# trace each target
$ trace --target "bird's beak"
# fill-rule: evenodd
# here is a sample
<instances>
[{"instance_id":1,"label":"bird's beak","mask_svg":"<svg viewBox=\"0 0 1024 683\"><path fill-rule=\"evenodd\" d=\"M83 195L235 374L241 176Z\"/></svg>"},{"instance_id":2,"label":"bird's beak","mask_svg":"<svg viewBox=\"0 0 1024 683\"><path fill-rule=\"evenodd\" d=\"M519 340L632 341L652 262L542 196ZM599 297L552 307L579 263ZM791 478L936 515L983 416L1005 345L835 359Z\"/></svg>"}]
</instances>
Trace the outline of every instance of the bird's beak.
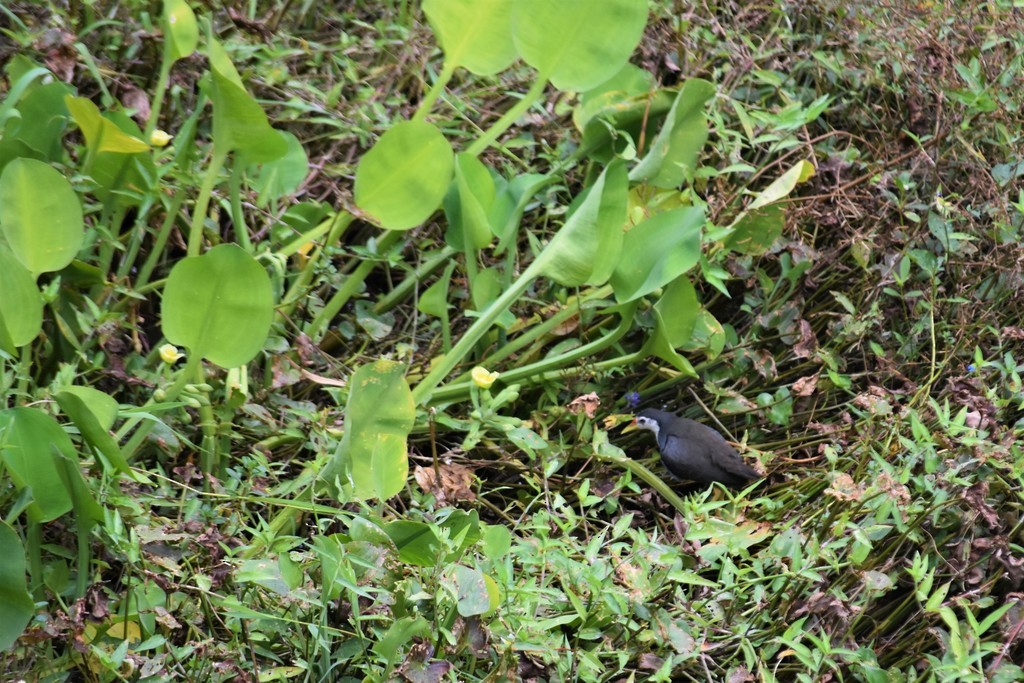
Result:
<instances>
[{"instance_id":1,"label":"bird's beak","mask_svg":"<svg viewBox=\"0 0 1024 683\"><path fill-rule=\"evenodd\" d=\"M626 425L622 430L623 434L635 431L637 431L639 428L635 419Z\"/></svg>"}]
</instances>

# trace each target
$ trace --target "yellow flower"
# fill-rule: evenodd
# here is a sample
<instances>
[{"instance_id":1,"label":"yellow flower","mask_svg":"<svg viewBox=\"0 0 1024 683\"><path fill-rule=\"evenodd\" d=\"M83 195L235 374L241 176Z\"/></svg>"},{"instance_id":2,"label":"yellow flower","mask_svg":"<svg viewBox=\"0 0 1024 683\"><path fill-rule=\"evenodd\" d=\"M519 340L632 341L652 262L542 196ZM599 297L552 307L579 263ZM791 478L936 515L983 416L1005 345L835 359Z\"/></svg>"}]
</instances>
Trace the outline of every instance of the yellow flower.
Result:
<instances>
[{"instance_id":1,"label":"yellow flower","mask_svg":"<svg viewBox=\"0 0 1024 683\"><path fill-rule=\"evenodd\" d=\"M162 130L157 129L153 131L150 137L150 144L156 147L165 147L170 141L174 137Z\"/></svg>"},{"instance_id":2,"label":"yellow flower","mask_svg":"<svg viewBox=\"0 0 1024 683\"><path fill-rule=\"evenodd\" d=\"M471 372L471 376L474 383L479 387L485 389L490 388L499 376L499 372L490 372L483 367L477 366Z\"/></svg>"},{"instance_id":3,"label":"yellow flower","mask_svg":"<svg viewBox=\"0 0 1024 683\"><path fill-rule=\"evenodd\" d=\"M184 354L180 353L174 345L170 344L164 344L159 349L159 354L164 363L171 364L184 357Z\"/></svg>"}]
</instances>

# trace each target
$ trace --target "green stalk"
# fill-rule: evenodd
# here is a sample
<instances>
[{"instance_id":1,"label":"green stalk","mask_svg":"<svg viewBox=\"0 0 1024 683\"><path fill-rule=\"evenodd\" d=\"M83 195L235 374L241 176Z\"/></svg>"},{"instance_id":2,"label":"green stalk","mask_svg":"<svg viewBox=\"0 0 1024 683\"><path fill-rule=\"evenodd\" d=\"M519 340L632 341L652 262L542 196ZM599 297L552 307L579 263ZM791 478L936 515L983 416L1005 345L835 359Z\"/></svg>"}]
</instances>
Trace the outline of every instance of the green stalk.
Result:
<instances>
[{"instance_id":1,"label":"green stalk","mask_svg":"<svg viewBox=\"0 0 1024 683\"><path fill-rule=\"evenodd\" d=\"M283 298L282 305L278 308L277 319L281 322L292 314L300 299L304 297L309 283L313 278L315 270L328 246L338 243L345 231L354 220L354 216L346 212L338 212L331 218L327 227L327 236L322 245L317 247L305 264ZM317 226L281 249L278 253L287 257L297 252L301 245L320 234L321 226ZM298 244L293 249L291 244Z\"/></svg>"},{"instance_id":2,"label":"green stalk","mask_svg":"<svg viewBox=\"0 0 1024 683\"><path fill-rule=\"evenodd\" d=\"M496 141L500 135L506 131L513 124L542 96L547 83L547 77L539 74L534 83L524 96L497 121L479 138L466 149L467 153L476 156Z\"/></svg>"},{"instance_id":3,"label":"green stalk","mask_svg":"<svg viewBox=\"0 0 1024 683\"><path fill-rule=\"evenodd\" d=\"M570 318L578 313L583 303L606 297L612 292L612 288L608 285L589 291L584 296L571 299L569 303L554 315L519 335L514 340L503 346L485 359L485 366L493 367L498 361L510 356L544 336Z\"/></svg>"},{"instance_id":4,"label":"green stalk","mask_svg":"<svg viewBox=\"0 0 1024 683\"><path fill-rule=\"evenodd\" d=\"M190 377L195 376L197 367L201 367L201 358L197 356L189 356L185 367L172 385L165 390L163 402L174 401L188 383ZM130 461L136 451L155 426L155 421L147 420L136 429L131 438L122 448L122 454L125 459ZM118 431L116 435L118 439L122 438L136 425L144 419L141 417L135 417L127 420ZM156 402L151 398L143 408Z\"/></svg>"},{"instance_id":5,"label":"green stalk","mask_svg":"<svg viewBox=\"0 0 1024 683\"><path fill-rule=\"evenodd\" d=\"M26 528L26 551L29 561L29 571L31 578L31 583L29 587L29 591L37 601L43 598L43 565L41 557L42 536L41 523L28 520Z\"/></svg>"},{"instance_id":6,"label":"green stalk","mask_svg":"<svg viewBox=\"0 0 1024 683\"><path fill-rule=\"evenodd\" d=\"M147 195L145 200L138 210L136 219L132 228L128 246L125 257L121 262L117 272L117 278L120 282L126 278L134 265L146 232L147 219L156 197L152 195Z\"/></svg>"},{"instance_id":7,"label":"green stalk","mask_svg":"<svg viewBox=\"0 0 1024 683\"><path fill-rule=\"evenodd\" d=\"M312 339L317 340L325 328L344 306L359 290L366 278L377 265L376 261L369 259L362 261L355 271L346 278L342 285L306 329L306 334ZM377 250L379 254L385 254L398 240L402 233L398 231L387 231L378 242Z\"/></svg>"},{"instance_id":8,"label":"green stalk","mask_svg":"<svg viewBox=\"0 0 1024 683\"><path fill-rule=\"evenodd\" d=\"M213 189L217 182L220 171L226 162L227 152L222 150L215 144L210 163L194 209L188 242L187 256L199 256L202 239L202 233Z\"/></svg>"},{"instance_id":9,"label":"green stalk","mask_svg":"<svg viewBox=\"0 0 1024 683\"><path fill-rule=\"evenodd\" d=\"M643 465L636 461L626 458L595 453L593 455L595 459L617 465L628 470L634 475L647 483L658 492L681 513L685 515L685 505L683 501L669 485Z\"/></svg>"},{"instance_id":10,"label":"green stalk","mask_svg":"<svg viewBox=\"0 0 1024 683\"><path fill-rule=\"evenodd\" d=\"M170 58L170 53L169 42L165 35L163 52L158 80L153 101L151 105L150 114L144 132L144 140L148 142L158 123L166 91L169 85L169 73L173 62Z\"/></svg>"},{"instance_id":11,"label":"green stalk","mask_svg":"<svg viewBox=\"0 0 1024 683\"><path fill-rule=\"evenodd\" d=\"M241 186L244 175L244 166L236 156L229 180L229 191L232 221L236 238L240 246L248 252L252 254L252 246L242 209L241 192Z\"/></svg>"},{"instance_id":12,"label":"green stalk","mask_svg":"<svg viewBox=\"0 0 1024 683\"><path fill-rule=\"evenodd\" d=\"M373 309L375 313L380 314L385 313L397 306L399 302L409 295L409 291L411 290L424 279L451 259L458 251L446 245L440 252L419 265L413 273L403 279L401 283L378 300Z\"/></svg>"},{"instance_id":13,"label":"green stalk","mask_svg":"<svg viewBox=\"0 0 1024 683\"><path fill-rule=\"evenodd\" d=\"M412 390L414 401L418 404L426 404L430 399L433 391L472 350L477 342L484 336L501 314L513 304L526 290L532 281L541 275L546 264L544 258L538 257L504 293L489 306L464 334L452 349Z\"/></svg>"},{"instance_id":14,"label":"green stalk","mask_svg":"<svg viewBox=\"0 0 1024 683\"><path fill-rule=\"evenodd\" d=\"M437 78L423 99L412 119L414 121L422 121L429 112L453 75L455 67L446 60Z\"/></svg>"},{"instance_id":15,"label":"green stalk","mask_svg":"<svg viewBox=\"0 0 1024 683\"><path fill-rule=\"evenodd\" d=\"M150 251L135 283L136 290L144 287L149 283L149 279L157 263L161 257L172 230L176 218L185 200L186 192L178 190L173 197L165 219L162 223L156 239Z\"/></svg>"},{"instance_id":16,"label":"green stalk","mask_svg":"<svg viewBox=\"0 0 1024 683\"><path fill-rule=\"evenodd\" d=\"M598 339L559 356L547 359L501 373L501 379L504 384L519 382L528 382L532 383L561 376L564 366L594 354L616 343L632 329L633 312L637 303L626 305L619 326L612 332ZM464 397L473 386L473 382L461 382L443 386L432 393L426 400L437 403L454 401ZM417 392L423 381L413 391L414 398L417 398Z\"/></svg>"}]
</instances>

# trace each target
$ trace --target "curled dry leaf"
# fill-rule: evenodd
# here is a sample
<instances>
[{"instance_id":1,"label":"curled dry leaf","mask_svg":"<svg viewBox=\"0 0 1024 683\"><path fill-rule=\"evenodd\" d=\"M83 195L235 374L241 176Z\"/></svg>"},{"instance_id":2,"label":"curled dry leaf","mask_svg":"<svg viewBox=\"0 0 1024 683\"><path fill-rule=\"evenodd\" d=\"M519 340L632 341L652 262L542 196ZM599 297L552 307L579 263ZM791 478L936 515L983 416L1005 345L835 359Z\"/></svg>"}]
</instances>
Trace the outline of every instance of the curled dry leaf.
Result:
<instances>
[{"instance_id":1,"label":"curled dry leaf","mask_svg":"<svg viewBox=\"0 0 1024 683\"><path fill-rule=\"evenodd\" d=\"M813 375L802 377L794 382L792 389L793 394L800 397L804 397L811 396L816 390L820 372Z\"/></svg>"},{"instance_id":2,"label":"curled dry leaf","mask_svg":"<svg viewBox=\"0 0 1024 683\"><path fill-rule=\"evenodd\" d=\"M961 496L969 505L981 518L990 529L997 529L1000 525L1000 521L997 513L988 503L986 499L988 495L989 485L988 481L981 481L963 490Z\"/></svg>"},{"instance_id":3,"label":"curled dry leaf","mask_svg":"<svg viewBox=\"0 0 1024 683\"><path fill-rule=\"evenodd\" d=\"M588 394L579 396L569 403L567 409L573 414L578 414L583 411L590 420L595 417L597 410L600 406L600 399L596 393L592 392Z\"/></svg>"},{"instance_id":4,"label":"curled dry leaf","mask_svg":"<svg viewBox=\"0 0 1024 683\"><path fill-rule=\"evenodd\" d=\"M441 463L438 468L440 475L440 482L437 481L437 474L433 467L415 466L414 477L421 489L434 495L439 505L445 505L457 501L473 501L477 497L471 487L473 480L473 471L469 468L457 464Z\"/></svg>"},{"instance_id":5,"label":"curled dry leaf","mask_svg":"<svg viewBox=\"0 0 1024 683\"><path fill-rule=\"evenodd\" d=\"M818 346L818 342L809 321L802 319L799 321L800 339L793 347L794 354L799 358L808 358L813 356L816 351Z\"/></svg>"},{"instance_id":6,"label":"curled dry leaf","mask_svg":"<svg viewBox=\"0 0 1024 683\"><path fill-rule=\"evenodd\" d=\"M910 503L911 497L909 491L906 486L900 483L887 473L883 473L876 479L875 484L878 489L883 491L895 500L900 505L906 505Z\"/></svg>"},{"instance_id":7,"label":"curled dry leaf","mask_svg":"<svg viewBox=\"0 0 1024 683\"><path fill-rule=\"evenodd\" d=\"M828 495L830 495L839 500L852 501L859 501L863 498L864 486L856 484L850 475L844 473L839 475L833 480L831 486L824 492Z\"/></svg>"}]
</instances>

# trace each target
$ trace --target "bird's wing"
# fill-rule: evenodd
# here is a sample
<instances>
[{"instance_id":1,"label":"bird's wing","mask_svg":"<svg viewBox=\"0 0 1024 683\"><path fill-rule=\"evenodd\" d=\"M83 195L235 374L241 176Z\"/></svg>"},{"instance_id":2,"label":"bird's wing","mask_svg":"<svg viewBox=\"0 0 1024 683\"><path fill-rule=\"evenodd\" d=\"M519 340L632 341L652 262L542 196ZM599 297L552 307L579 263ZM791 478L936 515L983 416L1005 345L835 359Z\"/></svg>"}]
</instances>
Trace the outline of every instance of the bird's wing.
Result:
<instances>
[{"instance_id":1,"label":"bird's wing","mask_svg":"<svg viewBox=\"0 0 1024 683\"><path fill-rule=\"evenodd\" d=\"M761 477L760 473L745 462L738 453L731 446L727 446L727 451L723 449L723 457L719 458L716 462L722 469L732 474L748 479Z\"/></svg>"}]
</instances>

